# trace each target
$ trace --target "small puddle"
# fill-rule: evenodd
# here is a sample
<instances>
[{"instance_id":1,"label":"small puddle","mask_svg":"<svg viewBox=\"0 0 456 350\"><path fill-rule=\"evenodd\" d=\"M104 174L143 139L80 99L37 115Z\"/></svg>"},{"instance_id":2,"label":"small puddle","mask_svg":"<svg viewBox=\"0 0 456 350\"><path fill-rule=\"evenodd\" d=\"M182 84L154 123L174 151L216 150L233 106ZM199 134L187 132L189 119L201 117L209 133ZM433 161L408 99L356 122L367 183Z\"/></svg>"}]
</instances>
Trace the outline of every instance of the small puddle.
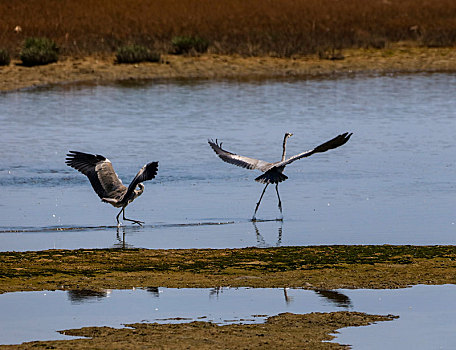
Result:
<instances>
[{"instance_id":1,"label":"small puddle","mask_svg":"<svg viewBox=\"0 0 456 350\"><path fill-rule=\"evenodd\" d=\"M125 324L139 322L175 323L198 321L214 322L220 325L234 323L260 323L270 316L285 312L304 314L312 312L328 312L345 310L366 312L372 314L393 314L401 317L391 322L383 322L374 326L342 329L334 342L353 345L354 349L406 348L423 349L436 348L447 349L456 347L456 320L454 316L456 285L433 286L418 285L410 288L393 290L317 290L262 288L186 288L182 289L150 287L143 289L94 291L86 290L25 292L7 293L0 295L0 344L17 344L27 341L38 340L71 339L55 331L86 326L102 326L121 327Z\"/></svg>"}]
</instances>

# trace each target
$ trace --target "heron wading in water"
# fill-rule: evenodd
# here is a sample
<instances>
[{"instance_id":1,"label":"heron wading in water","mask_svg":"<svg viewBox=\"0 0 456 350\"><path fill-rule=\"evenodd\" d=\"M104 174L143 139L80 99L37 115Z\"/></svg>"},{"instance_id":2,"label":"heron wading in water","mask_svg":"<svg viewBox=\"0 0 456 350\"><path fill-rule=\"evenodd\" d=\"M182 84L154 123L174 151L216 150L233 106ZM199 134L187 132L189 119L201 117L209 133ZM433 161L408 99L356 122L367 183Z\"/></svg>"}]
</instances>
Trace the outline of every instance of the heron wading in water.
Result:
<instances>
[{"instance_id":1,"label":"heron wading in water","mask_svg":"<svg viewBox=\"0 0 456 350\"><path fill-rule=\"evenodd\" d=\"M151 180L156 176L158 169L158 162L152 162L143 166L136 175L128 187L124 186L122 182L114 170L112 164L108 159L101 155L96 155L75 151L71 151L67 154L66 163L67 165L77 170L88 177L93 188L102 201L108 203L118 208L122 208L116 217L117 225L120 226L119 216L123 212L123 220L130 221L141 226L145 222L137 220L129 219L125 217L125 210L126 206L143 193L144 189L142 182Z\"/></svg>"},{"instance_id":2,"label":"heron wading in water","mask_svg":"<svg viewBox=\"0 0 456 350\"><path fill-rule=\"evenodd\" d=\"M286 158L286 144L289 137L294 135L291 133L286 133L283 140L283 151L281 160L274 163L270 163L265 161L247 157L232 153L227 151L222 148L222 143L217 140L208 140L208 143L218 156L224 161L244 168L260 170L264 173L257 177L255 181L266 184L258 202L257 202L252 221L256 221L256 214L264 194L269 184L275 184L278 198L278 205L281 215L282 215L282 206L278 188L279 183L289 178L283 173L285 166L299 159L311 156L316 153L321 153L344 145L350 138L353 133L346 132L312 149L293 156L287 159ZM280 221L283 217L279 219Z\"/></svg>"}]
</instances>

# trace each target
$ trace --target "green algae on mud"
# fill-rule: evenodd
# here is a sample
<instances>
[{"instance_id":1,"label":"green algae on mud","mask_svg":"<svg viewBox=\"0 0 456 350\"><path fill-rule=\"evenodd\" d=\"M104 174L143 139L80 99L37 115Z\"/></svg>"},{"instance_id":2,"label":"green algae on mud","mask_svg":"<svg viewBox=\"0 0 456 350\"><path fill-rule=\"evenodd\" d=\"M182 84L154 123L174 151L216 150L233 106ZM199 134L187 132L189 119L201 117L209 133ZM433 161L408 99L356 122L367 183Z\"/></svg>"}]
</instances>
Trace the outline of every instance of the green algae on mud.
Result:
<instances>
[{"instance_id":1,"label":"green algae on mud","mask_svg":"<svg viewBox=\"0 0 456 350\"><path fill-rule=\"evenodd\" d=\"M88 337L84 339L31 342L18 345L0 346L0 349L127 349L147 348L174 349L255 349L259 348L270 349L286 348L291 349L341 349L347 347L339 344L326 342L334 338L334 334L339 328L348 327L363 326L382 321L395 320L396 316L388 315L384 316L353 312L342 311L329 313L312 313L303 315L287 313L269 317L264 324L236 324L219 326L209 322L195 322L179 324L138 323L125 325L129 328L116 329L109 327L90 327L61 331L65 335Z\"/></svg>"},{"instance_id":2,"label":"green algae on mud","mask_svg":"<svg viewBox=\"0 0 456 350\"><path fill-rule=\"evenodd\" d=\"M55 250L23 252L0 252L0 292L37 290L123 288L155 286L168 287L201 287L230 286L318 288L396 288L416 284L433 284L456 283L456 246L446 246L341 245L331 246L225 249L183 249L161 250L137 249L101 249Z\"/></svg>"}]
</instances>

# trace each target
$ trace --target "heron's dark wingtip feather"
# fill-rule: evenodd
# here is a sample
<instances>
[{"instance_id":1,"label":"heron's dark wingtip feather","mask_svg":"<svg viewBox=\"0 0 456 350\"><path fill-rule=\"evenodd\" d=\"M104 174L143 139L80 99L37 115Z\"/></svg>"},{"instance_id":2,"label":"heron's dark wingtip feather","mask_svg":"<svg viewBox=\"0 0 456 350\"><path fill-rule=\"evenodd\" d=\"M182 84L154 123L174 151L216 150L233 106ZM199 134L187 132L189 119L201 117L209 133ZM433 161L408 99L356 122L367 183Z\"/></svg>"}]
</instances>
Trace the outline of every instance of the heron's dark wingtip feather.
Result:
<instances>
[{"instance_id":1,"label":"heron's dark wingtip feather","mask_svg":"<svg viewBox=\"0 0 456 350\"><path fill-rule=\"evenodd\" d=\"M158 171L158 161L154 161L156 162L152 162L148 163L145 167L144 174L144 181L152 180L156 175Z\"/></svg>"},{"instance_id":2,"label":"heron's dark wingtip feather","mask_svg":"<svg viewBox=\"0 0 456 350\"><path fill-rule=\"evenodd\" d=\"M346 133L341 134L330 140L318 146L314 149L313 153L324 152L328 151L328 150L336 148L341 146L345 144L349 140L353 133L346 132Z\"/></svg>"}]
</instances>

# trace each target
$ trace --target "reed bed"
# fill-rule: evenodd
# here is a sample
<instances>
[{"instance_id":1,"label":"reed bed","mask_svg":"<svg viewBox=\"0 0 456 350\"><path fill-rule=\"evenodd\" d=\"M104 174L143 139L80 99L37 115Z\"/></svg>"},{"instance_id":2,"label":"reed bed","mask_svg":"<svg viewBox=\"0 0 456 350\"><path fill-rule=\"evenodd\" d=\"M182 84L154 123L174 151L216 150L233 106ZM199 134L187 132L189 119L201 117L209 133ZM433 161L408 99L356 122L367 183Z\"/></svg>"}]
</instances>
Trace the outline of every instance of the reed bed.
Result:
<instances>
[{"instance_id":1,"label":"reed bed","mask_svg":"<svg viewBox=\"0 0 456 350\"><path fill-rule=\"evenodd\" d=\"M6 0L0 2L0 48L6 49L16 57L26 37L45 37L55 40L64 55L111 54L121 45L138 44L162 52L170 52L172 39L177 36L193 36L203 38L209 42L209 52L223 54L237 54L251 56L265 55L284 57L317 53L326 50L337 50L347 48L385 47L391 43L401 41L411 41L420 46L454 46L456 42L456 1L452 0Z\"/></svg>"}]
</instances>

